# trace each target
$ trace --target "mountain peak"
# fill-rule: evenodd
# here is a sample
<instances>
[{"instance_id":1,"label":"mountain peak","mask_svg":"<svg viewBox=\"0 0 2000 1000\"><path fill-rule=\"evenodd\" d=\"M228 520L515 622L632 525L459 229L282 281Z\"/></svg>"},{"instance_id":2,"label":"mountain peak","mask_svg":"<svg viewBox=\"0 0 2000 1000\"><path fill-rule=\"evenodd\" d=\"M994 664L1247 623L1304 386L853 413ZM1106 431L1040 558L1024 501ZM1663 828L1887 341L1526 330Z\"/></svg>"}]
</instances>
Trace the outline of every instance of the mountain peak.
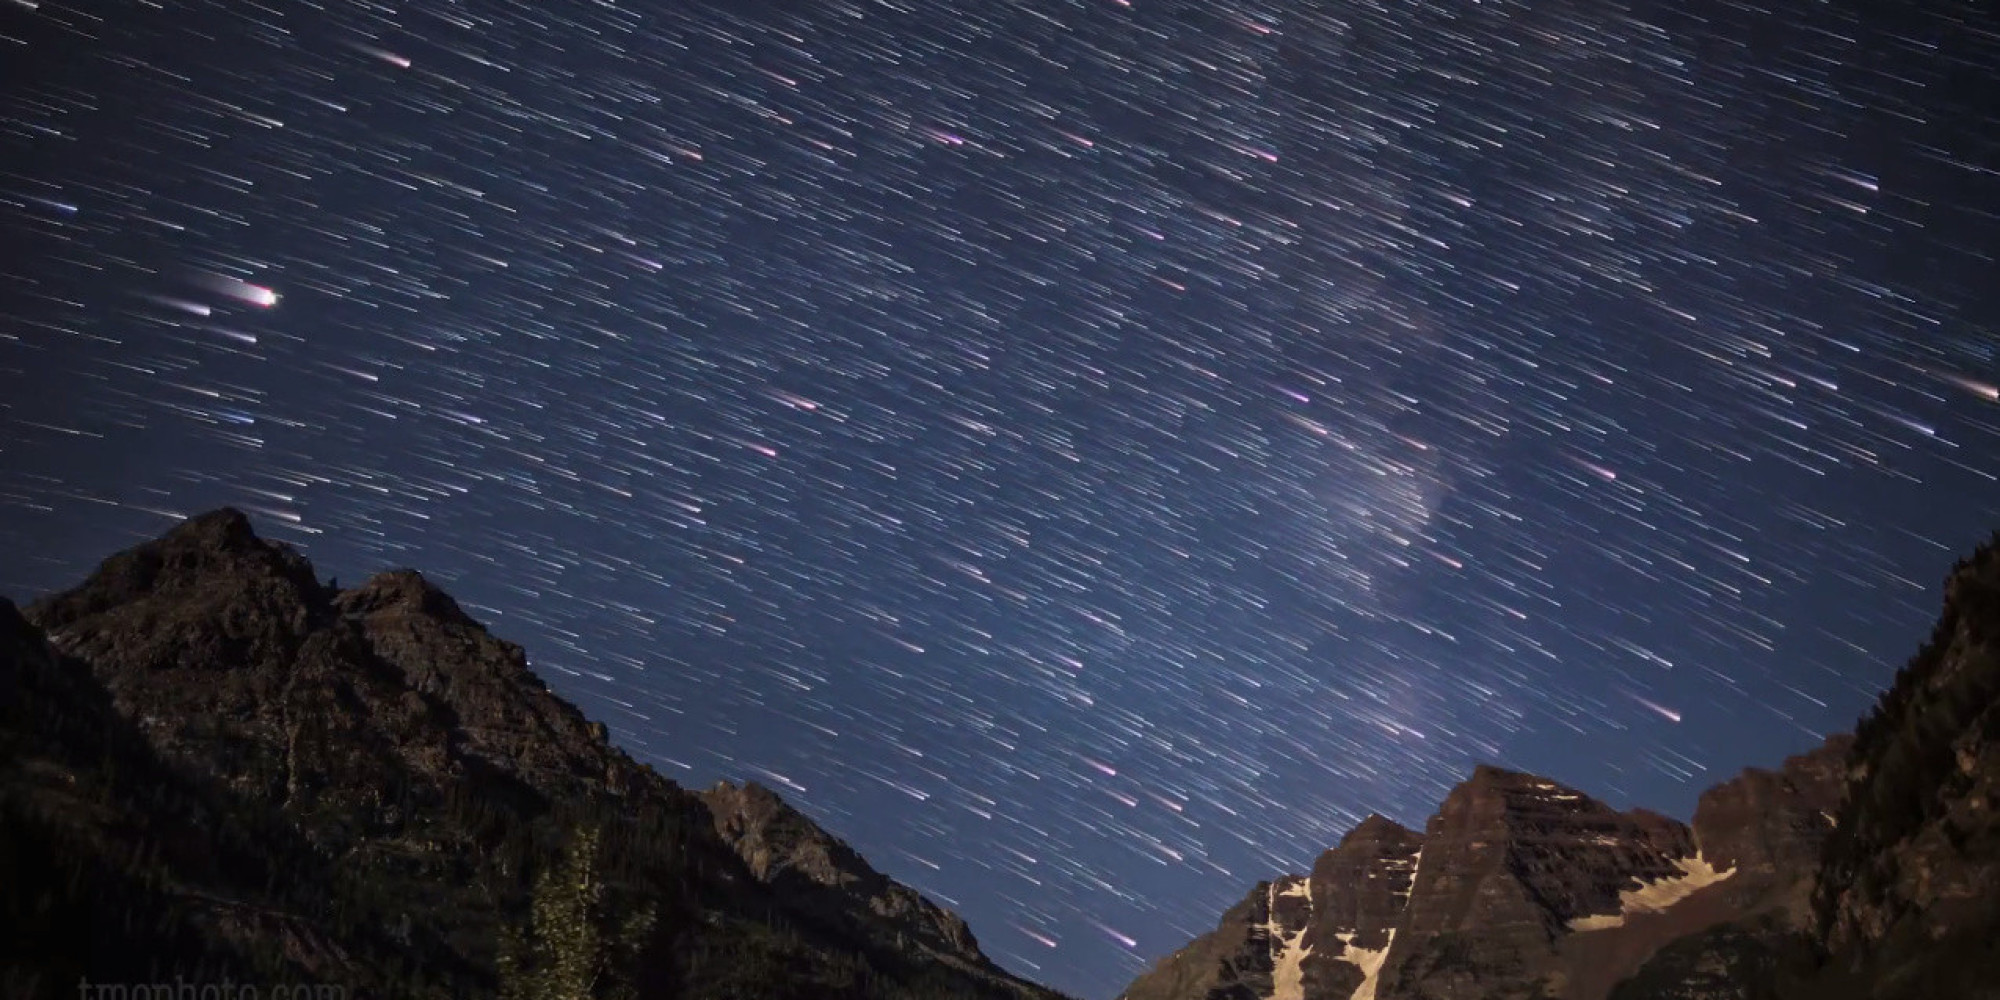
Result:
<instances>
[{"instance_id":1,"label":"mountain peak","mask_svg":"<svg viewBox=\"0 0 2000 1000\"><path fill-rule=\"evenodd\" d=\"M0 810L0 840L47 854L58 878L37 889L75 933L42 933L63 971L52 980L139 978L169 968L243 970L242 955L272 955L270 970L298 980L353 981L359 995L492 995L497 931L523 920L538 873L551 871L587 830L617 907L658 911L661 933L644 944L643 974L666 995L822 996L825 983L856 981L855 998L906 996L920 983L969 1000L1052 997L987 962L961 920L870 868L860 856L760 785L695 797L610 745L604 727L546 689L520 647L491 635L421 573L396 569L335 593L292 548L259 538L240 510L204 513L106 561L81 586L35 603L20 620L0 604L0 677L34 681L0 707L0 752L0 794L101 785L85 809L60 802L40 811ZM113 923L129 928L123 951L172 962L104 971L69 944ZM790 862L803 878L767 878L750 870L750 838ZM81 737L123 732L116 762ZM745 837L726 839L716 828L732 817ZM51 727L79 736L59 746ZM171 942L157 928L183 928Z\"/></svg>"},{"instance_id":2,"label":"mountain peak","mask_svg":"<svg viewBox=\"0 0 2000 1000\"><path fill-rule=\"evenodd\" d=\"M1490 788L1507 790L1552 791L1563 793L1575 793L1574 789L1569 788L1542 776L1489 763L1479 763L1461 785L1479 788Z\"/></svg>"},{"instance_id":3,"label":"mountain peak","mask_svg":"<svg viewBox=\"0 0 2000 1000\"><path fill-rule=\"evenodd\" d=\"M342 591L335 600L345 613L363 615L395 611L431 616L457 624L475 624L450 595L432 583L416 570L398 569L378 573L357 587Z\"/></svg>"},{"instance_id":4,"label":"mountain peak","mask_svg":"<svg viewBox=\"0 0 2000 1000\"><path fill-rule=\"evenodd\" d=\"M1225 915L1219 928L1163 960L1127 988L1131 1000L1396 1000L1557 997L1567 1000L1742 1000L1751 996L1806 1000L1819 996L1932 997L1993 995L2000 875L2000 628L2000 535L1947 575L1941 616L1927 641L1852 735L1837 735L1773 768L1750 768L1702 793L1691 826L1644 808L1620 811L1554 780L1484 763L1450 791L1420 836L1371 814L1321 857L1304 885L1312 905L1301 908L1293 882L1265 883Z\"/></svg>"},{"instance_id":5,"label":"mountain peak","mask_svg":"<svg viewBox=\"0 0 2000 1000\"><path fill-rule=\"evenodd\" d=\"M1340 840L1338 848L1346 848L1352 844L1412 841L1421 839L1421 835L1378 813L1370 813Z\"/></svg>"},{"instance_id":6,"label":"mountain peak","mask_svg":"<svg viewBox=\"0 0 2000 1000\"><path fill-rule=\"evenodd\" d=\"M212 608L216 603L247 599L264 607L313 601L322 589L306 559L290 547L258 538L244 513L232 508L221 508L183 521L159 537L107 558L79 587L37 601L27 609L27 616L54 634L73 623L108 610L153 599L163 599L176 606Z\"/></svg>"},{"instance_id":7,"label":"mountain peak","mask_svg":"<svg viewBox=\"0 0 2000 1000\"><path fill-rule=\"evenodd\" d=\"M221 549L235 548L240 549L261 543L248 516L238 508L224 506L188 518L162 536L166 540L203 545Z\"/></svg>"},{"instance_id":8,"label":"mountain peak","mask_svg":"<svg viewBox=\"0 0 2000 1000\"><path fill-rule=\"evenodd\" d=\"M759 881L783 888L802 898L817 900L827 913L852 920L867 912L934 954L957 962L982 963L986 961L970 930L961 918L875 870L859 853L783 801L776 793L761 784L719 782L699 795L712 814L716 833L736 850Z\"/></svg>"},{"instance_id":9,"label":"mountain peak","mask_svg":"<svg viewBox=\"0 0 2000 1000\"><path fill-rule=\"evenodd\" d=\"M765 785L752 779L739 783L719 781L703 792L704 797L719 801L732 798L759 808L791 809L777 793Z\"/></svg>"}]
</instances>

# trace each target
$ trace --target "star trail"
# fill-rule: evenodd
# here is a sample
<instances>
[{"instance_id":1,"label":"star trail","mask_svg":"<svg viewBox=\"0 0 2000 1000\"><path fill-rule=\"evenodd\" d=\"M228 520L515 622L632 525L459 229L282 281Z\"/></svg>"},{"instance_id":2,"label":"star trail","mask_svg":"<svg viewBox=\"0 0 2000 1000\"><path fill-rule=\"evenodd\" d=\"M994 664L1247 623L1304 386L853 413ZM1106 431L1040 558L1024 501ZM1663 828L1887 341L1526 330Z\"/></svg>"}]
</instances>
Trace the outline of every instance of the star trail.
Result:
<instances>
[{"instance_id":1,"label":"star trail","mask_svg":"<svg viewBox=\"0 0 2000 1000\"><path fill-rule=\"evenodd\" d=\"M1260 878L1299 870L1370 810L1414 824L1480 760L1538 771L1608 799L1686 814L1701 787L1847 727L1927 633L1949 564L2000 524L1999 17L1982 3L1045 0L190 2L9 0L0 11L0 589L19 600L75 583L105 554L228 503L344 581L405 564L441 583L635 754L687 786L751 779L775 788L889 872L964 914L996 961L1094 1000L1203 929Z\"/></svg>"}]
</instances>

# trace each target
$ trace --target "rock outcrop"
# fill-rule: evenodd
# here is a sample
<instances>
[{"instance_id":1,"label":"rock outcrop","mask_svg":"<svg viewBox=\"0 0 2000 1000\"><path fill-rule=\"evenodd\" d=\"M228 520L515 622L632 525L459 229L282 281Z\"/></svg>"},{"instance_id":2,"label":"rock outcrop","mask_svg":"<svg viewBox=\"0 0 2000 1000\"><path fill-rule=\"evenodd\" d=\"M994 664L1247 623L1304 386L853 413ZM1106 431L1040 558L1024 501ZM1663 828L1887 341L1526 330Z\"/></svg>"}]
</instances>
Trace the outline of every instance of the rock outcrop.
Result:
<instances>
[{"instance_id":1,"label":"rock outcrop","mask_svg":"<svg viewBox=\"0 0 2000 1000\"><path fill-rule=\"evenodd\" d=\"M224 510L189 520L161 538L110 558L81 586L17 611L0 602L0 886L7 886L0 950L6 996L57 995L83 979L134 982L241 980L340 982L356 997L491 996L501 984L502 941L535 935L528 900L563 869L571 845L595 843L594 913L649 914L600 976L657 996L1054 998L989 963L959 919L876 872L836 839L762 789L693 795L608 744L606 731L545 688L518 647L491 636L447 595L412 571L387 572L350 591L323 585L299 553L257 537L241 513ZM526 944L508 954L533 966Z\"/></svg>"},{"instance_id":2,"label":"rock outcrop","mask_svg":"<svg viewBox=\"0 0 2000 1000\"><path fill-rule=\"evenodd\" d=\"M699 795L714 817L715 831L744 859L753 877L780 890L793 899L850 922L894 935L907 947L919 948L943 961L978 964L985 961L970 930L963 919L874 870L855 850L830 834L761 785L721 783Z\"/></svg>"},{"instance_id":3,"label":"rock outcrop","mask_svg":"<svg viewBox=\"0 0 2000 1000\"><path fill-rule=\"evenodd\" d=\"M1985 549L1955 567L1946 583L1944 611L1929 641L1900 673L1872 716L1860 723L1847 764L1847 786L1814 900L1820 948L1829 961L1820 980L1823 996L1942 997L2000 996L2000 536Z\"/></svg>"},{"instance_id":4,"label":"rock outcrop","mask_svg":"<svg viewBox=\"0 0 2000 1000\"><path fill-rule=\"evenodd\" d=\"M1201 997L1210 1000L1245 1000L1273 996L1283 928L1274 929L1272 915L1279 884L1264 881L1222 916L1215 931L1199 937L1185 947L1160 961L1148 975L1131 984L1121 996L1127 1000L1170 1000L1182 997Z\"/></svg>"},{"instance_id":5,"label":"rock outcrop","mask_svg":"<svg viewBox=\"0 0 2000 1000\"><path fill-rule=\"evenodd\" d=\"M1166 959L1125 991L1130 1000L1236 997L1255 998L1522 997L1602 995L1604 987L1562 943L1573 937L1633 938L1625 923L1721 880L1698 853L1690 828L1643 810L1622 814L1570 788L1533 776L1484 766L1450 794L1422 835L1372 815L1314 864L1311 875L1262 884L1211 934ZM1293 896L1304 904L1287 910L1282 904ZM1297 963L1301 974L1286 976L1287 963Z\"/></svg>"},{"instance_id":6,"label":"rock outcrop","mask_svg":"<svg viewBox=\"0 0 2000 1000\"><path fill-rule=\"evenodd\" d=\"M1534 776L1483 767L1450 793L1420 837L1373 816L1315 864L1312 875L1261 883L1213 932L1161 961L1126 990L1129 1000L1879 1000L2000 997L2000 538L1954 569L1946 585L1944 614L1930 640L1852 737L1840 735L1772 770L1750 769L1702 794L1691 825L1642 810L1619 813L1574 790ZM1276 905L1296 884L1309 907L1281 912Z\"/></svg>"},{"instance_id":7,"label":"rock outcrop","mask_svg":"<svg viewBox=\"0 0 2000 1000\"><path fill-rule=\"evenodd\" d=\"M1751 768L1702 794L1696 807L1693 830L1705 862L1722 877L1711 889L1629 921L1626 930L1569 943L1578 973L1588 978L1590 989L1573 995L1638 998L1699 997L1748 999L1761 996L1780 968L1795 964L1810 923L1809 899L1841 796L1843 764L1853 741L1840 734L1807 753L1788 758L1778 770Z\"/></svg>"},{"instance_id":8,"label":"rock outcrop","mask_svg":"<svg viewBox=\"0 0 2000 1000\"><path fill-rule=\"evenodd\" d=\"M1377 978L1410 896L1421 860L1421 836L1379 815L1371 815L1358 824L1336 847L1317 858L1309 877L1310 921L1300 943L1306 949L1300 986L1304 995L1352 995Z\"/></svg>"},{"instance_id":9,"label":"rock outcrop","mask_svg":"<svg viewBox=\"0 0 2000 1000\"><path fill-rule=\"evenodd\" d=\"M243 515L220 510L108 560L83 585L20 610L0 599L0 995L51 996L94 981L340 981L357 997L491 996L500 986L503 942L533 930L529 902L575 844L596 843L596 910L652 914L606 972L646 996L798 998L1054 998L989 963L963 921L886 876L764 787L725 785L691 794L609 745L606 732L542 685L519 648L490 635L443 592L412 571L389 572L344 592L322 584L296 551L257 538ZM2000 538L1952 570L1938 627L1859 728L1770 770L1752 769L1705 792L1690 825L1639 809L1622 813L1555 781L1484 766L1451 793L1420 833L1371 815L1304 873L1259 883L1206 934L1157 964L1123 993L1131 1000L1919 1000L2000 996Z\"/></svg>"},{"instance_id":10,"label":"rock outcrop","mask_svg":"<svg viewBox=\"0 0 2000 1000\"><path fill-rule=\"evenodd\" d=\"M1216 929L1163 960L1122 994L1128 1000L1170 1000L1182 997L1243 1000L1266 997L1351 996L1373 988L1410 894L1419 861L1420 836L1380 815L1371 815L1317 860L1310 874L1259 883L1243 901L1226 913Z\"/></svg>"},{"instance_id":11,"label":"rock outcrop","mask_svg":"<svg viewBox=\"0 0 2000 1000\"><path fill-rule=\"evenodd\" d=\"M1419 873L1378 993L1382 997L1534 997L1563 989L1555 968L1555 943L1568 933L1587 931L1622 916L1633 886L1648 884L1682 885L1704 872L1688 830L1669 819L1645 812L1619 813L1577 791L1533 776L1484 767L1449 795L1439 813L1427 824Z\"/></svg>"}]
</instances>

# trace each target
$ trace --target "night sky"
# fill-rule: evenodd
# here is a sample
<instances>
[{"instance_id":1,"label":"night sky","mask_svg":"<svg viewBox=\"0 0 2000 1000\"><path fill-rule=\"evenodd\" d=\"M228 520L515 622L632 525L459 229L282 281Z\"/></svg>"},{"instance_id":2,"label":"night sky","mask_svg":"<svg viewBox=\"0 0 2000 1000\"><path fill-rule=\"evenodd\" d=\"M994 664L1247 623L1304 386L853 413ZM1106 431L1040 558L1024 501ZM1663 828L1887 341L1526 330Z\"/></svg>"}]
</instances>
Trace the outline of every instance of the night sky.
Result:
<instances>
[{"instance_id":1,"label":"night sky","mask_svg":"<svg viewBox=\"0 0 2000 1000\"><path fill-rule=\"evenodd\" d=\"M101 558L203 509L232 503L346 584L396 564L423 569L637 755L689 787L750 778L775 788L892 874L962 912L998 962L1053 986L1104 999L1267 876L1299 870L1369 810L1417 825L1476 761L1496 761L1686 817L1702 787L1846 728L1926 635L1949 564L2000 525L1999 15L1986 3L989 0L0 1L0 591L21 600L77 581Z\"/></svg>"}]
</instances>

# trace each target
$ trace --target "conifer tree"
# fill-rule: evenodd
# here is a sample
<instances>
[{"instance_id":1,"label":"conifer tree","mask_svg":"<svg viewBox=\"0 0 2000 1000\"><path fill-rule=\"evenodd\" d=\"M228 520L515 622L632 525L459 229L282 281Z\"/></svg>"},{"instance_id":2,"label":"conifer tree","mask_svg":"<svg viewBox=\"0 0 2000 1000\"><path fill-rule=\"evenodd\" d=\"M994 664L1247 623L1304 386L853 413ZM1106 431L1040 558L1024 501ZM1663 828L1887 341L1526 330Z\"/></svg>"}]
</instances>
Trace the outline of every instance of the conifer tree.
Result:
<instances>
[{"instance_id":1,"label":"conifer tree","mask_svg":"<svg viewBox=\"0 0 2000 1000\"><path fill-rule=\"evenodd\" d=\"M608 903L608 888L600 870L600 834L594 827L575 832L561 863L537 874L527 926L504 930L499 955L502 1000L624 1000L634 995L630 970L656 917L650 904L637 908L620 923Z\"/></svg>"}]
</instances>

